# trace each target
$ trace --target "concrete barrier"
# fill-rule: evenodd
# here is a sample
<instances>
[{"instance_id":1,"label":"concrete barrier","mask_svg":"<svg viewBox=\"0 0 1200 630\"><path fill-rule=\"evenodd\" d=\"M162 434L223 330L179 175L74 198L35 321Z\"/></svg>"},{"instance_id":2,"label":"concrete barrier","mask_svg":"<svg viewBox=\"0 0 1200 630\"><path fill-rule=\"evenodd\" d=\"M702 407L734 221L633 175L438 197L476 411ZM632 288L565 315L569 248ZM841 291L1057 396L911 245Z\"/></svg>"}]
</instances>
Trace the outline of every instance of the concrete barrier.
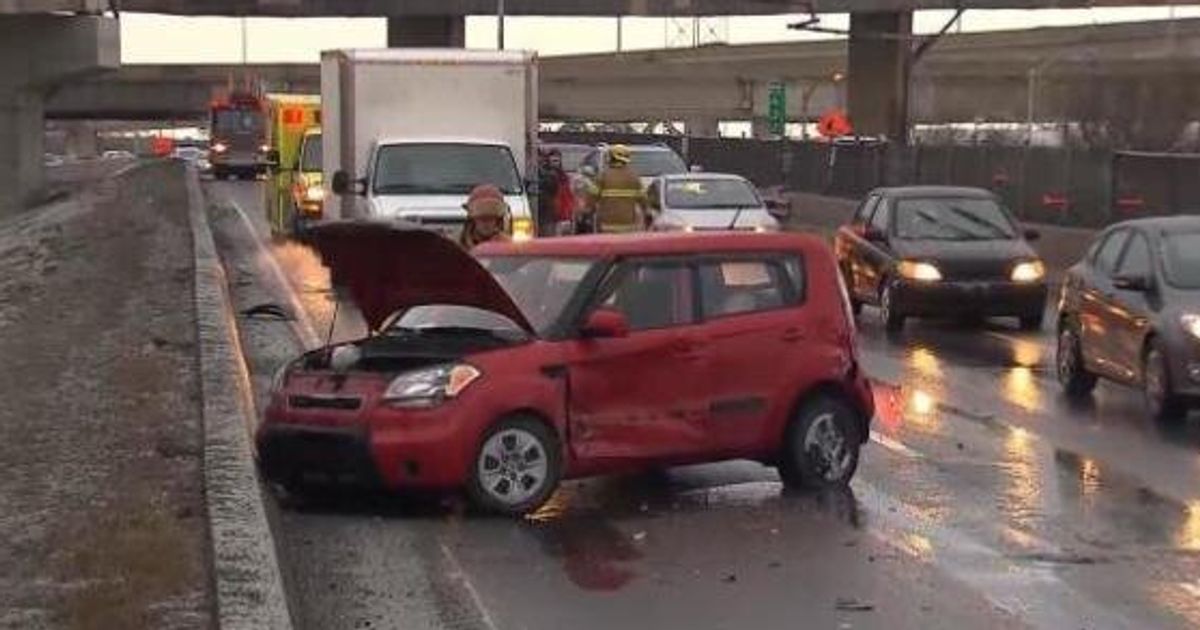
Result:
<instances>
[{"instance_id":1,"label":"concrete barrier","mask_svg":"<svg viewBox=\"0 0 1200 630\"><path fill-rule=\"evenodd\" d=\"M849 222L860 201L855 200L792 192L787 195L792 204L791 213L787 221L789 226L799 229L811 229L831 236L837 228ZM1091 229L1032 223L1026 223L1025 226L1038 230L1042 238L1031 243L1052 273L1060 274L1082 258L1096 231Z\"/></svg>"}]
</instances>

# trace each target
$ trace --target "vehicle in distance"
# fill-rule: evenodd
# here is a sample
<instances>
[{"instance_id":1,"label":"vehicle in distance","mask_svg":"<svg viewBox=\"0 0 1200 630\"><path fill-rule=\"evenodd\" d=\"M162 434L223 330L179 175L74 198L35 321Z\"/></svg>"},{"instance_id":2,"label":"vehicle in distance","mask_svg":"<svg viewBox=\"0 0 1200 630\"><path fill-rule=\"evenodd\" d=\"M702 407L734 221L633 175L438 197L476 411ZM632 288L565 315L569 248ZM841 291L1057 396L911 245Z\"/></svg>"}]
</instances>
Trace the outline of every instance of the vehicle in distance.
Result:
<instances>
[{"instance_id":1,"label":"vehicle in distance","mask_svg":"<svg viewBox=\"0 0 1200 630\"><path fill-rule=\"evenodd\" d=\"M482 245L471 254L431 232L360 222L314 226L310 235L323 260L354 297L374 335L310 352L281 369L255 440L264 477L302 495L310 481L367 481L391 489L464 489L475 504L496 513L523 514L539 508L563 479L746 457L776 466L789 486L844 486L854 474L874 410L870 386L857 361L853 323L831 252L818 238L797 234L747 234L595 236Z\"/></svg>"},{"instance_id":2,"label":"vehicle in distance","mask_svg":"<svg viewBox=\"0 0 1200 630\"><path fill-rule=\"evenodd\" d=\"M737 175L717 174L685 174L663 176L653 180L647 190L647 198L652 212L651 229L657 231L679 231L692 232L715 231L750 231L765 232L779 230L779 223L771 213L767 203L749 181Z\"/></svg>"},{"instance_id":3,"label":"vehicle in distance","mask_svg":"<svg viewBox=\"0 0 1200 630\"><path fill-rule=\"evenodd\" d=\"M212 164L212 173L215 178L237 177L254 178L264 173L268 167L267 153L270 147L266 143L266 116L262 99L256 94L243 91L235 91L227 96L214 100L209 109L210 160Z\"/></svg>"},{"instance_id":4,"label":"vehicle in distance","mask_svg":"<svg viewBox=\"0 0 1200 630\"><path fill-rule=\"evenodd\" d=\"M1200 398L1200 217L1179 217L1134 220L1114 225L1097 236L1082 260L1067 272L1060 295L1056 367L1059 379L1068 395L1081 398L1090 394L1100 377L1142 389L1148 414L1160 421L1180 420Z\"/></svg>"},{"instance_id":5,"label":"vehicle in distance","mask_svg":"<svg viewBox=\"0 0 1200 630\"><path fill-rule=\"evenodd\" d=\"M321 219L324 194L320 173L319 134L315 140L310 139L310 132L319 128L321 107L320 96L312 94L271 93L265 96L267 124L266 143L267 147L267 182L263 190L265 207L272 233L278 235L299 235L308 222ZM316 142L308 148L316 153L316 163L304 164L302 152L306 142Z\"/></svg>"},{"instance_id":6,"label":"vehicle in distance","mask_svg":"<svg viewBox=\"0 0 1200 630\"><path fill-rule=\"evenodd\" d=\"M64 157L59 155L46 152L43 156L43 165L47 167L55 167L63 165L65 161Z\"/></svg>"},{"instance_id":7,"label":"vehicle in distance","mask_svg":"<svg viewBox=\"0 0 1200 630\"><path fill-rule=\"evenodd\" d=\"M562 157L563 170L567 173L573 175L579 173L583 165L584 160L593 149L591 145L566 143L540 143L539 150L546 153L557 150Z\"/></svg>"},{"instance_id":8,"label":"vehicle in distance","mask_svg":"<svg viewBox=\"0 0 1200 630\"><path fill-rule=\"evenodd\" d=\"M644 186L649 185L653 179L664 175L683 174L689 172L689 168L681 157L669 146L661 144L651 145L629 145L631 156L630 168L641 178ZM584 159L581 172L590 177L596 177L608 168L609 160L608 155L609 145L600 145L595 148Z\"/></svg>"},{"instance_id":9,"label":"vehicle in distance","mask_svg":"<svg viewBox=\"0 0 1200 630\"><path fill-rule=\"evenodd\" d=\"M101 155L101 159L108 160L123 160L136 159L136 156L132 152L125 150L106 150Z\"/></svg>"},{"instance_id":10,"label":"vehicle in distance","mask_svg":"<svg viewBox=\"0 0 1200 630\"><path fill-rule=\"evenodd\" d=\"M411 49L325 51L322 55L323 171L331 175L324 216L328 219L357 217L409 222L457 239L466 221L465 203L473 187L491 183L502 191L511 214L505 227L517 241L533 237L535 230L527 187L536 179L537 101L536 56L532 52Z\"/></svg>"},{"instance_id":11,"label":"vehicle in distance","mask_svg":"<svg viewBox=\"0 0 1200 630\"><path fill-rule=\"evenodd\" d=\"M1018 318L1022 329L1033 330L1042 327L1047 297L1045 266L1028 242L1039 237L1037 231L1021 229L994 195L982 189L946 187L905 187L879 189L870 193L856 211L850 223L837 230L834 247L856 312L865 304L876 305L888 331L900 331L908 317L979 316L1010 316Z\"/></svg>"}]
</instances>

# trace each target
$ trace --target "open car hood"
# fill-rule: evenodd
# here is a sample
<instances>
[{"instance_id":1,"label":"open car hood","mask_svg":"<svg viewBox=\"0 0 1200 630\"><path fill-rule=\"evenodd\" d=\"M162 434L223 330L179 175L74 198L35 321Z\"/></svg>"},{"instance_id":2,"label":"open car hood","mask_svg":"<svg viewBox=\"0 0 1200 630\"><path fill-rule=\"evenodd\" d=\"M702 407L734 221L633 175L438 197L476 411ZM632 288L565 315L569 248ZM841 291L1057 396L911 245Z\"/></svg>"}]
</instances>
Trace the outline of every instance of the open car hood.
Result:
<instances>
[{"instance_id":1,"label":"open car hood","mask_svg":"<svg viewBox=\"0 0 1200 630\"><path fill-rule=\"evenodd\" d=\"M396 224L360 221L338 221L315 226L309 230L309 240L331 272L331 281L335 286L346 287L371 329L379 330L387 318L398 311L417 306L439 304L473 307L503 315L530 334L535 334L532 326L507 293L490 273L457 244L433 232Z\"/></svg>"}]
</instances>

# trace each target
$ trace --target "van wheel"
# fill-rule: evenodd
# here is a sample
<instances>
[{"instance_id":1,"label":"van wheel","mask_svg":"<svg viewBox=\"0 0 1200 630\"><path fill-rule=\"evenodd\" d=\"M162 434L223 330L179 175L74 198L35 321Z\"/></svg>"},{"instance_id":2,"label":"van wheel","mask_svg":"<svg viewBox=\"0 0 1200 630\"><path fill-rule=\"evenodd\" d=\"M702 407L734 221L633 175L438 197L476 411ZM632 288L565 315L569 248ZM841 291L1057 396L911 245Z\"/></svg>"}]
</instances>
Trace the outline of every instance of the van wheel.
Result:
<instances>
[{"instance_id":1,"label":"van wheel","mask_svg":"<svg viewBox=\"0 0 1200 630\"><path fill-rule=\"evenodd\" d=\"M1170 374L1165 353L1157 339L1152 339L1143 357L1143 388L1145 405L1148 413L1155 421L1174 424L1186 416L1187 408L1181 399L1173 393L1170 378Z\"/></svg>"},{"instance_id":2,"label":"van wheel","mask_svg":"<svg viewBox=\"0 0 1200 630\"><path fill-rule=\"evenodd\" d=\"M1097 376L1087 371L1082 352L1079 336L1075 326L1069 322L1064 322L1059 332L1057 345L1056 364L1058 379L1068 397L1077 399L1089 396L1097 385Z\"/></svg>"},{"instance_id":3,"label":"van wheel","mask_svg":"<svg viewBox=\"0 0 1200 630\"><path fill-rule=\"evenodd\" d=\"M496 423L484 436L473 459L467 490L473 504L486 511L509 516L518 516L534 511L548 500L559 484L562 472L561 450L554 431L538 420L525 416L514 416Z\"/></svg>"},{"instance_id":4,"label":"van wheel","mask_svg":"<svg viewBox=\"0 0 1200 630\"><path fill-rule=\"evenodd\" d=\"M822 395L805 403L794 416L787 429L778 468L782 480L787 487L815 489L846 486L857 470L861 440L858 414L847 404L833 397Z\"/></svg>"}]
</instances>

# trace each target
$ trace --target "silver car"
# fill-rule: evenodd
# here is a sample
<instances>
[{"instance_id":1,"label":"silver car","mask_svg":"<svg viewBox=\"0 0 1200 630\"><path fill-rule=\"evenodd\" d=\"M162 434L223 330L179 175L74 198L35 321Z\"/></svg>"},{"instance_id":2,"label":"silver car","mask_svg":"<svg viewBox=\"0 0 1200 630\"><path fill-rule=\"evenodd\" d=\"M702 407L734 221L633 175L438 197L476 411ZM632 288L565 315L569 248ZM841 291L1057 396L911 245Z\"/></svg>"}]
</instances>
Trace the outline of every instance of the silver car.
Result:
<instances>
[{"instance_id":1,"label":"silver car","mask_svg":"<svg viewBox=\"0 0 1200 630\"><path fill-rule=\"evenodd\" d=\"M736 175L709 173L693 173L657 177L651 182L647 190L648 201L652 210L651 229L657 231L775 231L780 229L779 223L753 185L744 178Z\"/></svg>"}]
</instances>

